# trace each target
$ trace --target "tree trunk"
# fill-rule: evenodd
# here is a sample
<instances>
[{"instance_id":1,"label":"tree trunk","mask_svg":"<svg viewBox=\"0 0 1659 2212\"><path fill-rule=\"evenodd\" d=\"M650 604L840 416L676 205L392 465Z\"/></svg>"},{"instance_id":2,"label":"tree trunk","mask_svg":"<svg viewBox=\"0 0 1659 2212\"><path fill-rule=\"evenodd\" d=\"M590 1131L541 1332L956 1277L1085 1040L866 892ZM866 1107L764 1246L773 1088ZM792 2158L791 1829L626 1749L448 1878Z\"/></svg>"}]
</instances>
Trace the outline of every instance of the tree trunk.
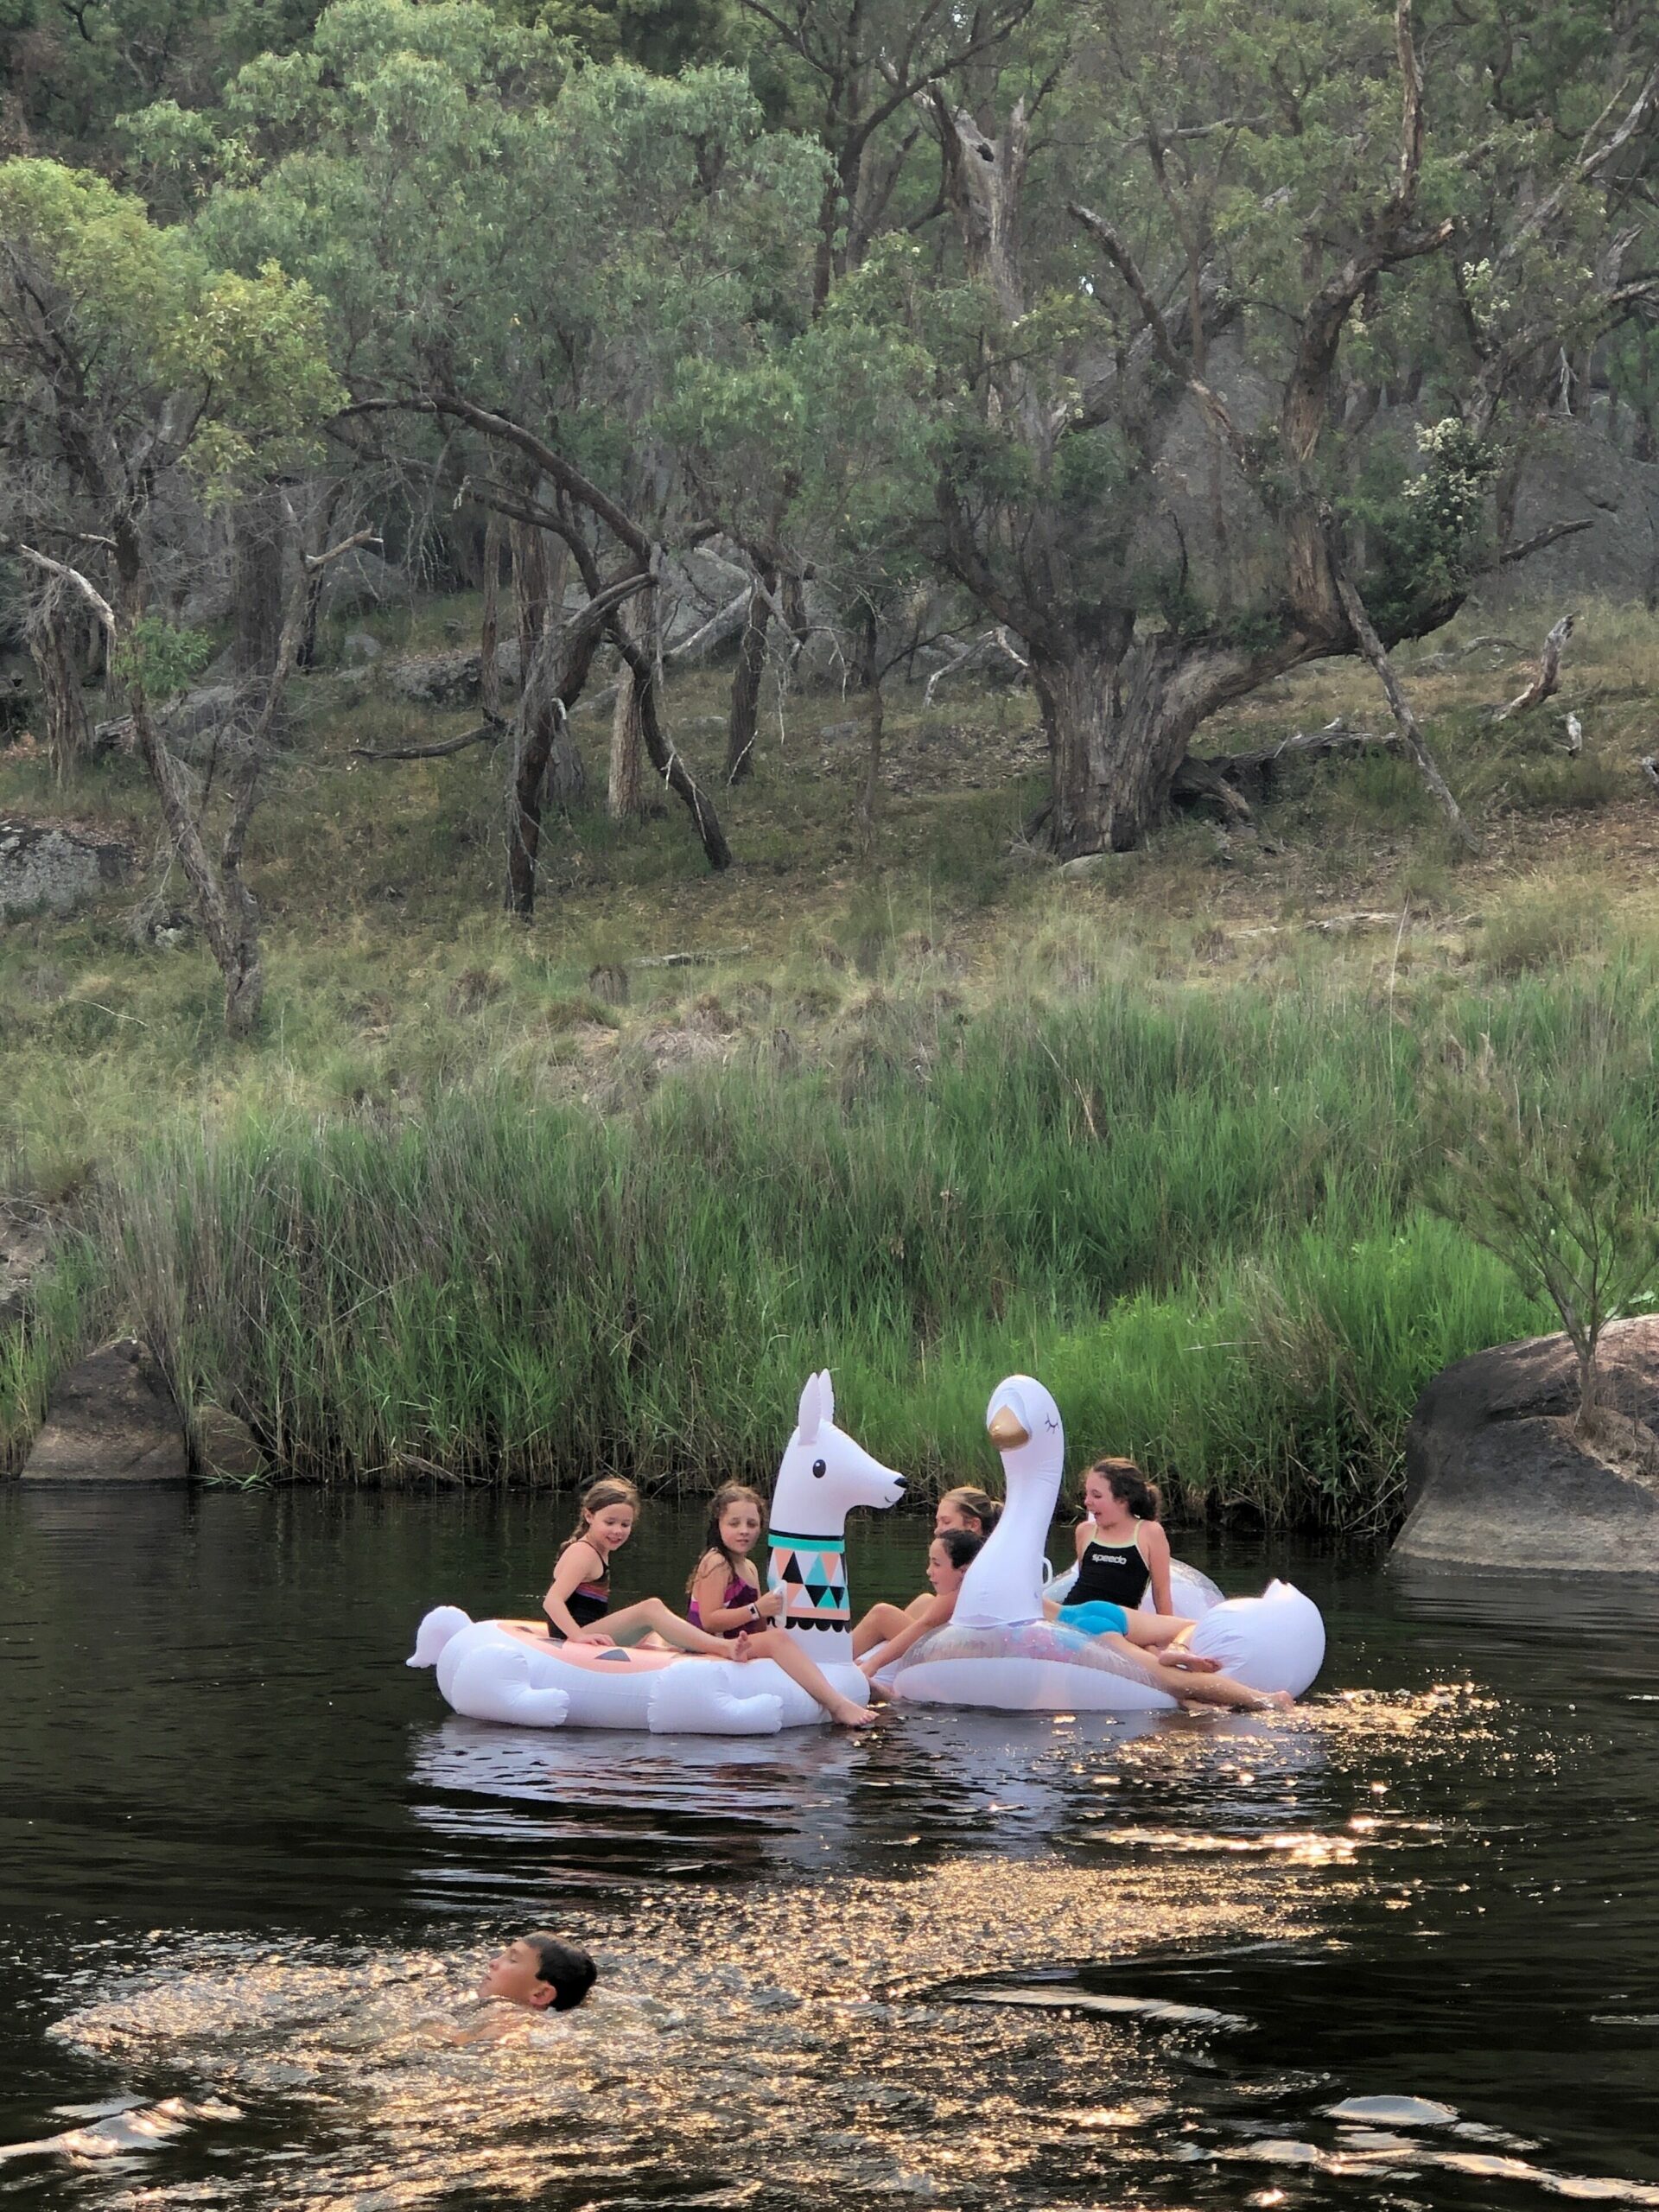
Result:
<instances>
[{"instance_id":1,"label":"tree trunk","mask_svg":"<svg viewBox=\"0 0 1659 2212\"><path fill-rule=\"evenodd\" d=\"M779 576L776 567L763 569L750 594L732 688L726 764L726 781L732 785L749 774L757 739L760 696L766 661L767 636Z\"/></svg>"},{"instance_id":2,"label":"tree trunk","mask_svg":"<svg viewBox=\"0 0 1659 2212\"><path fill-rule=\"evenodd\" d=\"M275 487L265 486L244 497L236 510L233 524L232 591L234 672L238 681L267 677L276 665L285 610L284 556L288 537L281 495Z\"/></svg>"},{"instance_id":3,"label":"tree trunk","mask_svg":"<svg viewBox=\"0 0 1659 2212\"><path fill-rule=\"evenodd\" d=\"M509 911L527 920L533 917L544 787L556 741L569 747L569 712L582 690L607 623L621 601L646 588L650 579L643 574L626 577L599 592L569 620L548 623L527 669L518 709L506 797L508 859L505 902Z\"/></svg>"},{"instance_id":4,"label":"tree trunk","mask_svg":"<svg viewBox=\"0 0 1659 2212\"><path fill-rule=\"evenodd\" d=\"M86 754L90 741L89 721L69 632L68 609L61 584L51 582L29 611L26 622L28 644L40 683L45 722L45 741L59 785Z\"/></svg>"},{"instance_id":5,"label":"tree trunk","mask_svg":"<svg viewBox=\"0 0 1659 2212\"><path fill-rule=\"evenodd\" d=\"M859 822L861 849L867 856L874 845L883 750L885 720L885 697L879 677L868 690L868 719L865 774L859 804Z\"/></svg>"},{"instance_id":6,"label":"tree trunk","mask_svg":"<svg viewBox=\"0 0 1659 2212\"><path fill-rule=\"evenodd\" d=\"M1587 1337L1584 1341L1575 1343L1580 1382L1580 1403L1574 1424L1575 1433L1586 1440L1593 1440L1599 1433L1601 1412L1597 1341Z\"/></svg>"},{"instance_id":7,"label":"tree trunk","mask_svg":"<svg viewBox=\"0 0 1659 2212\"><path fill-rule=\"evenodd\" d=\"M645 779L641 687L626 662L620 670L613 711L607 779L607 812L612 820L620 823L638 822L649 811ZM641 619L642 601L637 601L620 611L618 619L632 639L644 646L649 637L649 622Z\"/></svg>"},{"instance_id":8,"label":"tree trunk","mask_svg":"<svg viewBox=\"0 0 1659 2212\"><path fill-rule=\"evenodd\" d=\"M521 687L528 683L531 664L542 638L549 609L550 579L546 537L532 524L513 521L510 527L512 578L516 621L519 647Z\"/></svg>"},{"instance_id":9,"label":"tree trunk","mask_svg":"<svg viewBox=\"0 0 1659 2212\"><path fill-rule=\"evenodd\" d=\"M480 637L480 704L486 717L499 714L501 696L498 654L499 627L499 575L502 534L501 518L493 507L487 514L483 550L482 602ZM521 661L521 678L526 664Z\"/></svg>"},{"instance_id":10,"label":"tree trunk","mask_svg":"<svg viewBox=\"0 0 1659 2212\"><path fill-rule=\"evenodd\" d=\"M1077 645L1063 656L1033 645L1030 663L1050 748L1052 798L1048 830L1049 842L1060 858L1135 848L1164 812L1190 737L1205 709L1204 694L1160 639L1135 641L1120 659Z\"/></svg>"}]
</instances>

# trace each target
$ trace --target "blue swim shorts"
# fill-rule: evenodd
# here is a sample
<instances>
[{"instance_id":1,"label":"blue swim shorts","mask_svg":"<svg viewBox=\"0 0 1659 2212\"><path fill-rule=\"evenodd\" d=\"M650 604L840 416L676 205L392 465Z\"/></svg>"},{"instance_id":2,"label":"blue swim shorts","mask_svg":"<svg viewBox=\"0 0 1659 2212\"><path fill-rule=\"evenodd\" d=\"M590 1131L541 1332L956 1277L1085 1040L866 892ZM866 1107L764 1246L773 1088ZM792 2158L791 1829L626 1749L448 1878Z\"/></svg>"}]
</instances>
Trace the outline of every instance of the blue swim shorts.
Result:
<instances>
[{"instance_id":1,"label":"blue swim shorts","mask_svg":"<svg viewBox=\"0 0 1659 2212\"><path fill-rule=\"evenodd\" d=\"M1062 1606L1058 1623L1089 1637L1095 1637L1111 1632L1124 1634L1127 1630L1128 1617L1124 1608L1109 1601L1094 1600L1074 1605Z\"/></svg>"}]
</instances>

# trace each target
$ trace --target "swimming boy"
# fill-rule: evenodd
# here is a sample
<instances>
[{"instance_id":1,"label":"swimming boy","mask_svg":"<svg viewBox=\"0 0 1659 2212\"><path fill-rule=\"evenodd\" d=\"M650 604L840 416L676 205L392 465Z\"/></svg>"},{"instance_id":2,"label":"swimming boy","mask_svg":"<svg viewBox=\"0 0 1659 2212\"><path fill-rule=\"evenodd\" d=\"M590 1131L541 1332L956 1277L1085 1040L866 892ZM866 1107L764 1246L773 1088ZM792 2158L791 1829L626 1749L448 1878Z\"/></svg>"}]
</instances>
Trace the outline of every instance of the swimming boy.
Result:
<instances>
[{"instance_id":1,"label":"swimming boy","mask_svg":"<svg viewBox=\"0 0 1659 2212\"><path fill-rule=\"evenodd\" d=\"M512 1942L492 1961L478 1986L478 1995L489 2007L500 2005L533 2012L575 2010L584 2003L597 1980L597 1969L588 1952L544 1931L534 1931ZM518 2024L515 2012L491 2010L448 2031L446 2040L460 2043L482 2042L509 2033Z\"/></svg>"}]
</instances>

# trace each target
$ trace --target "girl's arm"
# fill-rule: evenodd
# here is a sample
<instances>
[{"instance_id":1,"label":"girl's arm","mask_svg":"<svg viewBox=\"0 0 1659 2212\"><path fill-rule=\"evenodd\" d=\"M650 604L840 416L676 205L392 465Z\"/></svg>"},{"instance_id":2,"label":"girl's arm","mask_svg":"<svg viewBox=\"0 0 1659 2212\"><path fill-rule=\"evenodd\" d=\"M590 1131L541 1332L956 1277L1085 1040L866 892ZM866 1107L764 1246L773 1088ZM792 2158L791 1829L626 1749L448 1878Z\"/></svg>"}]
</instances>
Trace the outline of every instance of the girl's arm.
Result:
<instances>
[{"instance_id":1,"label":"girl's arm","mask_svg":"<svg viewBox=\"0 0 1659 2212\"><path fill-rule=\"evenodd\" d=\"M567 1600L582 1581L588 1579L603 1580L607 1565L592 1545L580 1539L569 1545L556 1561L551 1582L543 1599L543 1609L549 1619L569 1642L605 1646L614 1641L609 1635L596 1627L584 1629L576 1624L568 1610Z\"/></svg>"},{"instance_id":2,"label":"girl's arm","mask_svg":"<svg viewBox=\"0 0 1659 2212\"><path fill-rule=\"evenodd\" d=\"M1170 1616L1173 1614L1170 1573L1171 1554L1166 1535L1161 1526L1154 1522L1142 1522L1138 1531L1138 1541L1148 1569L1155 1611L1160 1615Z\"/></svg>"},{"instance_id":3,"label":"girl's arm","mask_svg":"<svg viewBox=\"0 0 1659 2212\"><path fill-rule=\"evenodd\" d=\"M911 1620L890 1641L871 1651L857 1662L868 1679L872 1679L877 1671L898 1659L924 1637L950 1620L954 1611L955 1595L948 1597L933 1596L924 1613Z\"/></svg>"},{"instance_id":4,"label":"girl's arm","mask_svg":"<svg viewBox=\"0 0 1659 2212\"><path fill-rule=\"evenodd\" d=\"M723 1555L710 1550L699 1565L690 1595L697 1610L697 1618L705 1630L717 1636L734 1627L756 1627L763 1625L767 1614L781 1610L782 1593L772 1593L765 1600L759 1596L758 1581L749 1584L753 1594L747 1602L734 1607L720 1604L730 1573Z\"/></svg>"},{"instance_id":5,"label":"girl's arm","mask_svg":"<svg viewBox=\"0 0 1659 2212\"><path fill-rule=\"evenodd\" d=\"M1086 1517L1077 1524L1074 1532L1076 1557L1080 1563L1083 1553L1094 1533L1095 1526L1092 1517Z\"/></svg>"}]
</instances>

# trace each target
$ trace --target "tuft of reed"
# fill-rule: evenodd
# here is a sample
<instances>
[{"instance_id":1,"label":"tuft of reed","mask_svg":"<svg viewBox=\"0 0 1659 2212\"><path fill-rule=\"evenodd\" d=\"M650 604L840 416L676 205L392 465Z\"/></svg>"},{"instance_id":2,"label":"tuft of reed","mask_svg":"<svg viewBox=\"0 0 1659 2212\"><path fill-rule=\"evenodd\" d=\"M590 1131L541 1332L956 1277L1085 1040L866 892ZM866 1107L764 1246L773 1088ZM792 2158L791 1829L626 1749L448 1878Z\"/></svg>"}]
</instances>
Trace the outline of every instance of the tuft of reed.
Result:
<instances>
[{"instance_id":1,"label":"tuft of reed","mask_svg":"<svg viewBox=\"0 0 1659 2212\"><path fill-rule=\"evenodd\" d=\"M941 993L900 1001L876 986L843 1007L827 1065L787 1072L761 1052L661 1081L609 1113L537 1100L508 1083L434 1094L416 1118L256 1112L156 1141L99 1200L94 1232L112 1299L141 1322L186 1408L210 1399L243 1415L290 1473L329 1481L467 1480L555 1485L620 1471L652 1487L698 1491L724 1476L764 1478L774 1464L805 1371L830 1365L851 1428L927 1486L990 1472L982 1407L1000 1374L1027 1368L1054 1387L1079 1448L1132 1451L1171 1485L1178 1510L1374 1529L1397 1507L1405 1421L1428 1377L1465 1352L1546 1325L1490 1258L1419 1205L1418 1046L1364 1001L1308 988L1151 995L1112 982L1057 1007L1001 1006L969 1024ZM1445 1033L1570 1065L1587 1016L1651 1028L1653 975L1625 965L1599 985L1520 976L1497 998L1458 1001ZM1632 1100L1627 1141L1647 1158L1646 1111Z\"/></svg>"}]
</instances>

